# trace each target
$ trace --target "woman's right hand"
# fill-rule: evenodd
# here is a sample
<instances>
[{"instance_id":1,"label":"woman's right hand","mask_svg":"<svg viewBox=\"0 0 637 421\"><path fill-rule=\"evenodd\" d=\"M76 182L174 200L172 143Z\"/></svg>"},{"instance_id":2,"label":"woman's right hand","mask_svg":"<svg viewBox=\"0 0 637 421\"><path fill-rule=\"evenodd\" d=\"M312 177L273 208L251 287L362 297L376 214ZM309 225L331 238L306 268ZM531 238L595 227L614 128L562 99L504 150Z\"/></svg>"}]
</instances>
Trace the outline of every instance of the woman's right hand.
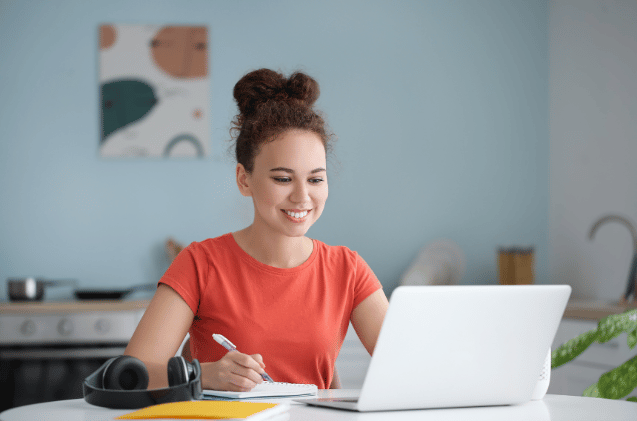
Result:
<instances>
[{"instance_id":1,"label":"woman's right hand","mask_svg":"<svg viewBox=\"0 0 637 421\"><path fill-rule=\"evenodd\" d=\"M201 363L202 375L202 388L205 389L229 391L248 391L264 381L260 374L265 373L263 360L260 354L249 355L241 353L238 351L229 351L221 359L215 362Z\"/></svg>"}]
</instances>

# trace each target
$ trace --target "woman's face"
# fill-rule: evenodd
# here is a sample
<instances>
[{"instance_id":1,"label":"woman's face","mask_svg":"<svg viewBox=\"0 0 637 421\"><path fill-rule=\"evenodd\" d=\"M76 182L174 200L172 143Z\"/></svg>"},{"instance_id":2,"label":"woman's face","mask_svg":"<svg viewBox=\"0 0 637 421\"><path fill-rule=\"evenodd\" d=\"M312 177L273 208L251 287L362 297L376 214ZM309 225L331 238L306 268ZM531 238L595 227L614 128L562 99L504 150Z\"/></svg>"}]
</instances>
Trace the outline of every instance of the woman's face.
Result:
<instances>
[{"instance_id":1,"label":"woman's face","mask_svg":"<svg viewBox=\"0 0 637 421\"><path fill-rule=\"evenodd\" d=\"M248 174L240 163L237 167L237 181L242 194L253 198L255 212L254 225L290 237L303 236L322 213L328 194L328 187L326 169L326 152L320 137L313 132L295 129L286 131L275 140L263 145L255 159L252 173Z\"/></svg>"}]
</instances>

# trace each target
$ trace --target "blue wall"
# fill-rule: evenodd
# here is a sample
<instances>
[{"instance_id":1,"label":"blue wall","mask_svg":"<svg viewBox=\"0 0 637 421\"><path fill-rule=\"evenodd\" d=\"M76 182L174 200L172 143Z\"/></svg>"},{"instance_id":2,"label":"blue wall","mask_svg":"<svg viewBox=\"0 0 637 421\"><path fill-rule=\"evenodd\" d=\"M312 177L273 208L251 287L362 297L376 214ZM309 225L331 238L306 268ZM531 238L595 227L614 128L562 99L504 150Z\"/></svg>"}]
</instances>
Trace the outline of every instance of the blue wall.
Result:
<instances>
[{"instance_id":1,"label":"blue wall","mask_svg":"<svg viewBox=\"0 0 637 421\"><path fill-rule=\"evenodd\" d=\"M461 283L495 283L497 278L496 251L497 245L536 245L537 282L547 284L548 210L548 1L408 1L330 0L318 2L280 1L107 1L63 0L52 2L0 0L0 281L15 276L75 277L83 287L120 287L157 280L166 267L162 246L168 235L186 243L240 229L252 222L252 204L238 193L234 180L234 164L228 152L230 121L237 111L231 95L234 83L249 70L265 66L289 72L300 68L317 78L323 91L318 103L339 138L330 169L330 195L324 215L308 234L329 244L343 244L362 254L390 293L422 245L444 236L457 242L467 255L467 272ZM204 160L100 160L97 150L99 122L97 68L98 25L102 23L201 24L209 25L213 156Z\"/></svg>"}]
</instances>

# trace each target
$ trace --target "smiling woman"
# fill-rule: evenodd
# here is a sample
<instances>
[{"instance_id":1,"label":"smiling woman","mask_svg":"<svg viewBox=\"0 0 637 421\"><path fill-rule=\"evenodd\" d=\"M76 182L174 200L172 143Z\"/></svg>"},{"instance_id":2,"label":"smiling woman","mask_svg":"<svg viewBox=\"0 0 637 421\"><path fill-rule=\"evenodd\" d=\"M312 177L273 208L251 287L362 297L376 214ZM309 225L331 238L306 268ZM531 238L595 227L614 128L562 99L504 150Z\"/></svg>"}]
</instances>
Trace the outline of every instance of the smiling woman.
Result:
<instances>
[{"instance_id":1,"label":"smiling woman","mask_svg":"<svg viewBox=\"0 0 637 421\"><path fill-rule=\"evenodd\" d=\"M315 384L320 388L339 387L334 364L351 322L368 353L373 351L388 304L380 283L365 261L355 252L343 246L329 246L305 235L322 214L328 196L327 157L331 138L323 119L312 107L319 94L318 82L303 73L295 73L289 78L271 70L262 69L247 74L235 85L234 94L240 112L234 122L236 137L236 182L241 194L251 198L255 210L253 223L242 230L191 244L180 252L159 282L158 288L125 352L142 360L149 369L149 388L166 385L166 362L176 352L186 333L190 333L190 354L201 363L203 388L234 391L249 390L261 382L265 367L274 380L281 382ZM221 334L233 342L240 351L227 352L213 341L212 334Z\"/></svg>"}]
</instances>

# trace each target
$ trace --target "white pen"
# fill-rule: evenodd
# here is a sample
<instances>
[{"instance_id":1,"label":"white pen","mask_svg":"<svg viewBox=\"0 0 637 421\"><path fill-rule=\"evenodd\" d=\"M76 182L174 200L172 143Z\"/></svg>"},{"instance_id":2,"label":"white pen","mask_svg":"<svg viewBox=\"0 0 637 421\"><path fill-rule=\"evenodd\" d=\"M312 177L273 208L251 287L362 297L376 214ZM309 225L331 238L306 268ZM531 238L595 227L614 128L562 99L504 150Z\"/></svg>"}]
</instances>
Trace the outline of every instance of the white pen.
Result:
<instances>
[{"instance_id":1,"label":"white pen","mask_svg":"<svg viewBox=\"0 0 637 421\"><path fill-rule=\"evenodd\" d=\"M235 345L222 335L220 334L213 334L212 336L215 341L217 342L229 351L236 351L237 349ZM264 372L265 373L261 374L262 378L266 381L274 383L274 381L268 374Z\"/></svg>"}]
</instances>

